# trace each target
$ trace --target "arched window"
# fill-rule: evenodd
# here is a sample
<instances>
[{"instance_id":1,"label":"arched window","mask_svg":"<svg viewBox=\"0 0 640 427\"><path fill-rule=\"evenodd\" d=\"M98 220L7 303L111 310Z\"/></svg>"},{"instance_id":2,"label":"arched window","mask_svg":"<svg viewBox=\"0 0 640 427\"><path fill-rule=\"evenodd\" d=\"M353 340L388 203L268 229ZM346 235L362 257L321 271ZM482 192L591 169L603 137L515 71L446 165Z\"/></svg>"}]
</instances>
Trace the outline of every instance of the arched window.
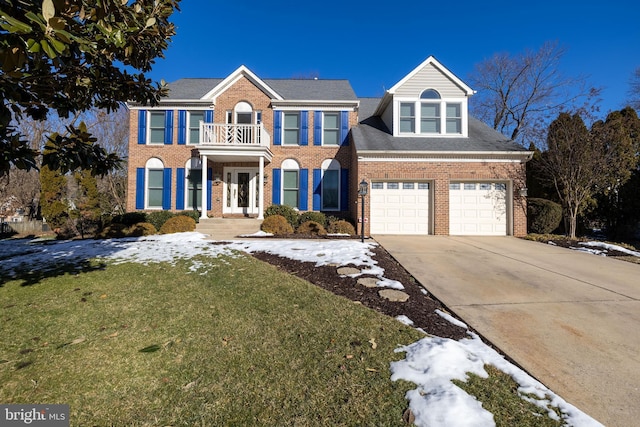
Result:
<instances>
[{"instance_id":1,"label":"arched window","mask_svg":"<svg viewBox=\"0 0 640 427\"><path fill-rule=\"evenodd\" d=\"M202 202L202 160L198 157L193 157L187 161L185 165L185 207L188 209L192 209L196 210L201 208Z\"/></svg>"},{"instance_id":2,"label":"arched window","mask_svg":"<svg viewBox=\"0 0 640 427\"><path fill-rule=\"evenodd\" d=\"M420 99L441 99L440 93L433 89L425 89L420 96Z\"/></svg>"},{"instance_id":3,"label":"arched window","mask_svg":"<svg viewBox=\"0 0 640 427\"><path fill-rule=\"evenodd\" d=\"M321 168L322 170L322 183L321 204L322 210L340 210L340 192L341 184L340 186L341 165L336 159L326 159L322 164Z\"/></svg>"},{"instance_id":4,"label":"arched window","mask_svg":"<svg viewBox=\"0 0 640 427\"><path fill-rule=\"evenodd\" d=\"M252 124L253 120L252 119L253 108L249 103L242 101L236 104L234 109L235 117L235 124Z\"/></svg>"},{"instance_id":5,"label":"arched window","mask_svg":"<svg viewBox=\"0 0 640 427\"><path fill-rule=\"evenodd\" d=\"M281 166L282 170L282 204L297 208L299 205L299 200L300 190L299 186L300 178L300 167L297 161L291 159L287 159L283 161Z\"/></svg>"},{"instance_id":6,"label":"arched window","mask_svg":"<svg viewBox=\"0 0 640 427\"><path fill-rule=\"evenodd\" d=\"M146 195L145 206L149 209L163 209L164 182L164 164L159 158L151 158L146 162L145 169Z\"/></svg>"}]
</instances>

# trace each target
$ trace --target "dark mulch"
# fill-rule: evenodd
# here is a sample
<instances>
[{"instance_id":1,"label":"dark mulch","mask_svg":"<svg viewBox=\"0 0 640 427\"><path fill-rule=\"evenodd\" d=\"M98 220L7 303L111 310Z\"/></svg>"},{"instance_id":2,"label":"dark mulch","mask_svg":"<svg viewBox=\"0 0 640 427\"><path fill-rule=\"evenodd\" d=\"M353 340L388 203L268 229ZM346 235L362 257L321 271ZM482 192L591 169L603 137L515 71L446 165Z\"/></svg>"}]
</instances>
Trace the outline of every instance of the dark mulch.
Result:
<instances>
[{"instance_id":1,"label":"dark mulch","mask_svg":"<svg viewBox=\"0 0 640 427\"><path fill-rule=\"evenodd\" d=\"M302 262L263 252L252 253L256 258L276 266L285 271L323 288L333 293L361 303L365 306L387 315L394 317L401 315L405 315L414 322L414 327L423 329L426 333L437 336L457 340L468 336L468 330L455 325L439 316L434 310L438 309L450 313L443 304L431 296L423 293L424 289L384 248L377 246L372 251L379 266L384 269L384 278L398 281L404 285L404 292L410 296L409 300L402 303L389 301L379 296L380 288L367 288L357 283L357 278L348 277L339 275L335 266L323 266L317 267L313 262ZM376 277L362 274L358 277Z\"/></svg>"}]
</instances>

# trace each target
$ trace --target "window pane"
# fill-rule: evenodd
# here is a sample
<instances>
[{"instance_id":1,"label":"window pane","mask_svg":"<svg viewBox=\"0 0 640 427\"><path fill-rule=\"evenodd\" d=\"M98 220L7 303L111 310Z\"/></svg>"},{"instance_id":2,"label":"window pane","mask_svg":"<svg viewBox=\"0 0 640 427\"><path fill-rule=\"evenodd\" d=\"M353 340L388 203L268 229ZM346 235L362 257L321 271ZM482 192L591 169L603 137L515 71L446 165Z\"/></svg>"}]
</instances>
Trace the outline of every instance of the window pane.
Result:
<instances>
[{"instance_id":1,"label":"window pane","mask_svg":"<svg viewBox=\"0 0 640 427\"><path fill-rule=\"evenodd\" d=\"M162 188L163 186L163 170L149 170L148 173L149 184L149 188Z\"/></svg>"},{"instance_id":2,"label":"window pane","mask_svg":"<svg viewBox=\"0 0 640 427\"><path fill-rule=\"evenodd\" d=\"M160 144L164 143L164 129L154 129L152 128L150 132L150 142L153 143L160 143Z\"/></svg>"},{"instance_id":3,"label":"window pane","mask_svg":"<svg viewBox=\"0 0 640 427\"><path fill-rule=\"evenodd\" d=\"M383 189L383 183L381 182L372 182L371 184L371 188L374 189Z\"/></svg>"},{"instance_id":4,"label":"window pane","mask_svg":"<svg viewBox=\"0 0 640 427\"><path fill-rule=\"evenodd\" d=\"M428 89L430 90L426 90L421 94L420 98L423 99L440 99L440 96L438 92L432 89Z\"/></svg>"},{"instance_id":5,"label":"window pane","mask_svg":"<svg viewBox=\"0 0 640 427\"><path fill-rule=\"evenodd\" d=\"M339 128L338 119L338 114L332 113L325 113L324 116L324 128L327 129L337 129Z\"/></svg>"},{"instance_id":6,"label":"window pane","mask_svg":"<svg viewBox=\"0 0 640 427\"><path fill-rule=\"evenodd\" d=\"M440 107L439 104L431 104L423 103L421 106L421 117L424 118L431 118L438 117L440 116L439 111Z\"/></svg>"},{"instance_id":7,"label":"window pane","mask_svg":"<svg viewBox=\"0 0 640 427\"><path fill-rule=\"evenodd\" d=\"M283 178L284 187L282 188L289 189L297 189L298 187L298 171L284 171L284 180Z\"/></svg>"},{"instance_id":8,"label":"window pane","mask_svg":"<svg viewBox=\"0 0 640 427\"><path fill-rule=\"evenodd\" d=\"M401 103L400 110L400 116L403 117L414 117L414 107L415 107L413 103Z\"/></svg>"},{"instance_id":9,"label":"window pane","mask_svg":"<svg viewBox=\"0 0 640 427\"><path fill-rule=\"evenodd\" d=\"M323 209L338 209L339 207L338 203L339 197L339 170L325 170L322 181L322 195Z\"/></svg>"},{"instance_id":10,"label":"window pane","mask_svg":"<svg viewBox=\"0 0 640 427\"><path fill-rule=\"evenodd\" d=\"M199 128L199 123L200 121L204 121L204 112L190 112L189 119L189 127L192 128Z\"/></svg>"},{"instance_id":11,"label":"window pane","mask_svg":"<svg viewBox=\"0 0 640 427\"><path fill-rule=\"evenodd\" d=\"M151 112L150 115L150 127L153 128L164 128L165 117L165 113L163 112Z\"/></svg>"},{"instance_id":12,"label":"window pane","mask_svg":"<svg viewBox=\"0 0 640 427\"><path fill-rule=\"evenodd\" d=\"M418 183L418 189L421 190L429 190L429 183Z\"/></svg>"},{"instance_id":13,"label":"window pane","mask_svg":"<svg viewBox=\"0 0 640 427\"><path fill-rule=\"evenodd\" d=\"M285 130L284 133L284 143L287 144L297 145L298 143L298 138L299 134L298 130Z\"/></svg>"},{"instance_id":14,"label":"window pane","mask_svg":"<svg viewBox=\"0 0 640 427\"><path fill-rule=\"evenodd\" d=\"M326 130L325 128L323 136L323 145L338 145L339 143L339 131L335 130Z\"/></svg>"},{"instance_id":15,"label":"window pane","mask_svg":"<svg viewBox=\"0 0 640 427\"><path fill-rule=\"evenodd\" d=\"M440 120L438 119L422 119L421 122L421 133L439 133L440 131Z\"/></svg>"},{"instance_id":16,"label":"window pane","mask_svg":"<svg viewBox=\"0 0 640 427\"><path fill-rule=\"evenodd\" d=\"M451 190L460 190L460 183L450 183L449 188Z\"/></svg>"},{"instance_id":17,"label":"window pane","mask_svg":"<svg viewBox=\"0 0 640 427\"><path fill-rule=\"evenodd\" d=\"M284 190L283 199L284 205L287 205L293 207L297 207L298 203L298 191L296 190Z\"/></svg>"},{"instance_id":18,"label":"window pane","mask_svg":"<svg viewBox=\"0 0 640 427\"><path fill-rule=\"evenodd\" d=\"M401 119L400 122L400 132L415 132L415 130L414 123L415 123L413 118L409 119Z\"/></svg>"},{"instance_id":19,"label":"window pane","mask_svg":"<svg viewBox=\"0 0 640 427\"><path fill-rule=\"evenodd\" d=\"M186 204L187 208L196 208L200 207L202 203L201 199L202 195L201 186L202 188L202 170L198 169L193 169L188 172L187 181L187 202Z\"/></svg>"},{"instance_id":20,"label":"window pane","mask_svg":"<svg viewBox=\"0 0 640 427\"><path fill-rule=\"evenodd\" d=\"M460 108L461 108L460 104L447 104L446 107L446 113L448 118L457 118L461 117L460 112Z\"/></svg>"},{"instance_id":21,"label":"window pane","mask_svg":"<svg viewBox=\"0 0 640 427\"><path fill-rule=\"evenodd\" d=\"M162 189L150 189L148 193L148 204L150 208L157 207L162 207L162 197L163 193Z\"/></svg>"},{"instance_id":22,"label":"window pane","mask_svg":"<svg viewBox=\"0 0 640 427\"><path fill-rule=\"evenodd\" d=\"M462 133L461 130L461 119L447 119L446 122L446 128L447 126L446 132L449 133L455 133L459 134Z\"/></svg>"},{"instance_id":23,"label":"window pane","mask_svg":"<svg viewBox=\"0 0 640 427\"><path fill-rule=\"evenodd\" d=\"M299 117L297 113L295 114L285 114L284 117L284 127L287 128L299 128L298 123Z\"/></svg>"},{"instance_id":24,"label":"window pane","mask_svg":"<svg viewBox=\"0 0 640 427\"><path fill-rule=\"evenodd\" d=\"M399 189L399 183L395 182L391 182L387 183L387 189Z\"/></svg>"},{"instance_id":25,"label":"window pane","mask_svg":"<svg viewBox=\"0 0 640 427\"><path fill-rule=\"evenodd\" d=\"M464 190L476 190L476 184L474 183L465 183L464 186Z\"/></svg>"}]
</instances>

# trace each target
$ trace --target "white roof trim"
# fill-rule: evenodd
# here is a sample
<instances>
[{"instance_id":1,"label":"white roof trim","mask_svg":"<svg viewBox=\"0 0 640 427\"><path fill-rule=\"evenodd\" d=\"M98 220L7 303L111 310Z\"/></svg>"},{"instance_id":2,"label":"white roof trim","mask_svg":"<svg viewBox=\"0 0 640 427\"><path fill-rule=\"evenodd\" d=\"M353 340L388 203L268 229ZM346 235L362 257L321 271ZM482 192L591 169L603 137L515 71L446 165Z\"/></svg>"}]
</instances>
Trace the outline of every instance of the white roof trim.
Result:
<instances>
[{"instance_id":1,"label":"white roof trim","mask_svg":"<svg viewBox=\"0 0 640 427\"><path fill-rule=\"evenodd\" d=\"M255 84L272 99L279 100L284 99L256 75L245 66L242 65L232 73L210 91L204 95L202 99L215 99L241 78L244 76Z\"/></svg>"},{"instance_id":2,"label":"white roof trim","mask_svg":"<svg viewBox=\"0 0 640 427\"><path fill-rule=\"evenodd\" d=\"M476 92L467 85L455 75L432 56L429 56L426 60L419 65L402 79L391 88L387 91L393 95L397 89L404 84L413 77L420 71L428 65L433 65L449 78L462 88L466 95L469 96L473 95Z\"/></svg>"}]
</instances>

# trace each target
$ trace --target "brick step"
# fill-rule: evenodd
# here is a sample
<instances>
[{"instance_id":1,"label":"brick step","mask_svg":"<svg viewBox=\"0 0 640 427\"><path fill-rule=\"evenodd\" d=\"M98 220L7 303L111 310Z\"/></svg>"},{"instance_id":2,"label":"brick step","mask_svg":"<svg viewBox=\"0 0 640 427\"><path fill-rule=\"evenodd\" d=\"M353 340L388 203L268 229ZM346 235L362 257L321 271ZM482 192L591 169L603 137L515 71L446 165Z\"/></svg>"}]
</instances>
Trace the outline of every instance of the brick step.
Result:
<instances>
[{"instance_id":1,"label":"brick step","mask_svg":"<svg viewBox=\"0 0 640 427\"><path fill-rule=\"evenodd\" d=\"M260 226L263 221L253 218L209 218L205 219L200 219L196 227L196 231L209 236L208 239L219 240L225 240L237 238L242 235L246 235L255 233L260 230Z\"/></svg>"}]
</instances>

